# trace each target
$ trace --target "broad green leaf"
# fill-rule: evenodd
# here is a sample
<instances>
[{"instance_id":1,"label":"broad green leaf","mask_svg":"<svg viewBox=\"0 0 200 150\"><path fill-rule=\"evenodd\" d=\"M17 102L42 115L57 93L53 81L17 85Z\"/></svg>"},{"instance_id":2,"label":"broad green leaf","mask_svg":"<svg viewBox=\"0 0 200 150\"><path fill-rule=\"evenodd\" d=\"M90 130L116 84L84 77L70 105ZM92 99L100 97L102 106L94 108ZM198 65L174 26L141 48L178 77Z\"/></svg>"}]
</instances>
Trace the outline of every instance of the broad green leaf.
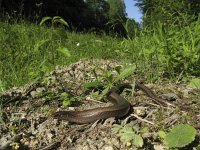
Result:
<instances>
[{"instance_id":1,"label":"broad green leaf","mask_svg":"<svg viewBox=\"0 0 200 150\"><path fill-rule=\"evenodd\" d=\"M119 131L119 135L122 142L123 141L127 143L128 142L129 142L134 138L135 132L133 131L132 124L127 124Z\"/></svg>"},{"instance_id":2,"label":"broad green leaf","mask_svg":"<svg viewBox=\"0 0 200 150\"><path fill-rule=\"evenodd\" d=\"M112 131L114 133L118 135L116 136L119 136L121 141L127 144L127 146L129 146L133 144L134 145L138 147L142 147L144 142L143 141L142 137L140 136L142 135L136 134L136 133L134 129L133 128L133 124L129 123L127 124L123 127L120 127L122 126L115 124L114 126L113 124ZM139 132L139 129L137 126L138 129L137 130L136 128L137 132Z\"/></svg>"},{"instance_id":3,"label":"broad green leaf","mask_svg":"<svg viewBox=\"0 0 200 150\"><path fill-rule=\"evenodd\" d=\"M86 89L92 88L96 88L100 86L101 84L101 82L97 81L93 81L95 82L88 82L83 84L83 87Z\"/></svg>"},{"instance_id":4,"label":"broad green leaf","mask_svg":"<svg viewBox=\"0 0 200 150\"><path fill-rule=\"evenodd\" d=\"M137 147L142 147L144 143L143 138L142 139L141 135L135 134L135 135L132 141L133 145L135 145Z\"/></svg>"},{"instance_id":5,"label":"broad green leaf","mask_svg":"<svg viewBox=\"0 0 200 150\"><path fill-rule=\"evenodd\" d=\"M64 98L62 102L62 105L65 106L69 106L71 103L70 98Z\"/></svg>"},{"instance_id":6,"label":"broad green leaf","mask_svg":"<svg viewBox=\"0 0 200 150\"><path fill-rule=\"evenodd\" d=\"M119 75L118 74L114 81L115 82L116 82L131 75L132 75L135 70L136 66L134 65L132 65L127 67L123 70L122 71Z\"/></svg>"},{"instance_id":7,"label":"broad green leaf","mask_svg":"<svg viewBox=\"0 0 200 150\"><path fill-rule=\"evenodd\" d=\"M61 53L67 57L70 57L71 56L70 52L67 48L61 47L56 50Z\"/></svg>"},{"instance_id":8,"label":"broad green leaf","mask_svg":"<svg viewBox=\"0 0 200 150\"><path fill-rule=\"evenodd\" d=\"M114 124L111 129L112 133L117 134L122 127L120 125L116 124Z\"/></svg>"},{"instance_id":9,"label":"broad green leaf","mask_svg":"<svg viewBox=\"0 0 200 150\"><path fill-rule=\"evenodd\" d=\"M126 132L120 133L120 140L126 143L129 142L134 139L135 135L136 134L132 131L124 131Z\"/></svg>"},{"instance_id":10,"label":"broad green leaf","mask_svg":"<svg viewBox=\"0 0 200 150\"><path fill-rule=\"evenodd\" d=\"M190 87L200 89L200 79L199 78L195 78L191 80L189 84Z\"/></svg>"},{"instance_id":11,"label":"broad green leaf","mask_svg":"<svg viewBox=\"0 0 200 150\"><path fill-rule=\"evenodd\" d=\"M182 124L178 125L171 130L171 132L170 132L165 136L164 141L168 147L173 148L178 148L183 147L187 145L193 141L194 141L196 133L196 129L193 127L187 124Z\"/></svg>"},{"instance_id":12,"label":"broad green leaf","mask_svg":"<svg viewBox=\"0 0 200 150\"><path fill-rule=\"evenodd\" d=\"M158 133L159 137L163 139L166 137L166 133L164 131L160 130Z\"/></svg>"},{"instance_id":13,"label":"broad green leaf","mask_svg":"<svg viewBox=\"0 0 200 150\"><path fill-rule=\"evenodd\" d=\"M46 16L48 17L43 17L40 23L40 26L45 22L48 20L51 20L53 18L51 17L50 17Z\"/></svg>"},{"instance_id":14,"label":"broad green leaf","mask_svg":"<svg viewBox=\"0 0 200 150\"><path fill-rule=\"evenodd\" d=\"M127 132L133 132L134 131L132 126L133 125L129 123L125 125L120 132L122 133Z\"/></svg>"}]
</instances>

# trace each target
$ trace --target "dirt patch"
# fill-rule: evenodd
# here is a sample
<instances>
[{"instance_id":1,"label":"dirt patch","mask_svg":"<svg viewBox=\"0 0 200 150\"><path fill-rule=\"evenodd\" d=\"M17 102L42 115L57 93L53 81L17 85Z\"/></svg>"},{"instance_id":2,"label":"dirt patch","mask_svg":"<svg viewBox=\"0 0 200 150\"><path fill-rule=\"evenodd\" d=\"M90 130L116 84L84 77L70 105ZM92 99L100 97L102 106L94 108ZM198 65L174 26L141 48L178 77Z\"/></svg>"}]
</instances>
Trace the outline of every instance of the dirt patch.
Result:
<instances>
[{"instance_id":1,"label":"dirt patch","mask_svg":"<svg viewBox=\"0 0 200 150\"><path fill-rule=\"evenodd\" d=\"M40 82L28 84L22 87L14 88L4 92L0 96L3 106L1 109L0 147L3 149L15 148L16 149L55 149L62 150L66 149L77 150L103 149L107 150L122 149L137 149L137 148L121 141L116 135L111 132L112 125L107 121L101 121L91 124L81 125L73 124L69 122L56 120L51 117L53 113L59 110L77 110L88 109L98 107L104 107L110 104L102 102L101 103L92 98L91 93L94 91L85 92L82 83L94 81L97 77L103 84L105 78L99 78L105 75L106 70L110 70L114 73L116 73L115 68L120 65L113 61L97 60L84 60L67 66L57 67L51 74ZM198 98L198 91L190 88L183 84L161 83L155 84L147 84L157 95L173 103L176 107L163 107L156 104L142 92L124 92L122 95L131 103L133 111L128 114L125 118L115 120L115 123L123 125L130 122L139 128L148 127L150 133L142 135L145 143L142 149L154 149L157 147L164 147L161 141L156 134L157 131L161 129L167 130L177 124L182 123L187 123L193 126L197 125L200 122L199 107L200 102ZM70 102L70 107L65 107L62 105L64 97L76 98ZM135 78L133 76L124 82L133 82ZM188 106L183 109L178 106L184 106L182 105ZM68 94L63 96L63 93Z\"/></svg>"}]
</instances>

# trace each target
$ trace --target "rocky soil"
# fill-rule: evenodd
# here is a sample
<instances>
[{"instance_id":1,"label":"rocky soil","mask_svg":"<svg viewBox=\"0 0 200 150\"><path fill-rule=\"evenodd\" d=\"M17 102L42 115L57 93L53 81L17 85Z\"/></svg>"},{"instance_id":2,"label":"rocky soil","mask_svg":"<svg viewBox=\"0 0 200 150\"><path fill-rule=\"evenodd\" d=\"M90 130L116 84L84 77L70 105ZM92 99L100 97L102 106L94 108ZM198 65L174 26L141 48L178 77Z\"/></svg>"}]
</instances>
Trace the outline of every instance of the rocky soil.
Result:
<instances>
[{"instance_id":1,"label":"rocky soil","mask_svg":"<svg viewBox=\"0 0 200 150\"><path fill-rule=\"evenodd\" d=\"M36 83L30 83L22 87L15 87L0 94L0 101L2 104L0 111L0 149L33 149L48 150L52 149L63 150L67 149L70 150L109 150L126 149L130 150L139 149L159 149L161 150L166 148L158 136L156 132L162 129L167 131L177 124L183 123L187 123L197 128L198 133L199 131L200 114L199 112L200 108L199 91L191 88L184 84L178 84L162 81L152 84L145 84L150 88L160 97L174 104L177 107L165 107L157 105L141 91L135 92L134 89L130 92L123 92L123 96L131 103L132 111L125 118L113 120L101 120L95 123L81 125L51 118L53 113L60 110L80 110L98 107L104 107L110 104L105 101L98 101L92 96L93 90L86 91L82 84L94 81L98 78L102 83L106 83L104 76L107 70L111 70L113 74L117 74L115 68L121 65L114 61L102 60L83 60L68 66L62 66L58 67L46 77ZM113 123L123 126L128 123L139 128L148 127L150 131L142 135L145 143L143 147L138 148L133 145L121 141L119 137L111 131ZM134 83L138 75L134 75L121 82L127 82ZM199 144L198 141L189 146L192 149ZM70 106L63 106L63 101L67 104ZM184 109L179 106L185 106Z\"/></svg>"}]
</instances>

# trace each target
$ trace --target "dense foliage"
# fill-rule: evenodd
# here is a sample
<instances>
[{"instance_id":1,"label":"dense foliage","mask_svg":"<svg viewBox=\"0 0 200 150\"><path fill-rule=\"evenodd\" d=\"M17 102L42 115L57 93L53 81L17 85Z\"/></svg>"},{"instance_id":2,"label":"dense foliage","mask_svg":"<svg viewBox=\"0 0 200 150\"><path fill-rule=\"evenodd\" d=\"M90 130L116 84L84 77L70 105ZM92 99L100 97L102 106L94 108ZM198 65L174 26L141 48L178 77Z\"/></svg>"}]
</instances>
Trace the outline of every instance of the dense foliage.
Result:
<instances>
[{"instance_id":1,"label":"dense foliage","mask_svg":"<svg viewBox=\"0 0 200 150\"><path fill-rule=\"evenodd\" d=\"M136 5L140 8L144 16L143 17L144 26L148 26L153 27L153 24L157 23L155 22L159 22L163 23L167 28L170 24L176 24L180 26L184 26L188 21L191 22L198 19L198 15L200 12L200 8L199 10L200 5L200 1L196 0L181 0L177 1L171 0L165 1L167 0L134 0L138 3ZM188 20L187 21L187 22L184 21Z\"/></svg>"},{"instance_id":2,"label":"dense foliage","mask_svg":"<svg viewBox=\"0 0 200 150\"><path fill-rule=\"evenodd\" d=\"M27 0L23 1L19 0L2 0L2 6L0 5L2 11L3 17L8 16L9 20L12 22L14 18L19 17L31 21L37 22L43 18L41 17L48 16L52 17L55 16L59 16L66 20L70 24L71 29L75 29L80 31L87 30L94 31L98 31L98 32L102 30L107 32L107 33L114 29L114 31L125 35L126 33L122 24L126 22L127 18L126 19L125 5L123 0L116 1L110 0L107 1L103 0L75 0L77 1L71 0L53 0L49 1L41 0L37 1L33 0ZM115 21L119 19L121 21ZM136 25L134 21L132 22ZM114 24L114 28L113 27Z\"/></svg>"}]
</instances>

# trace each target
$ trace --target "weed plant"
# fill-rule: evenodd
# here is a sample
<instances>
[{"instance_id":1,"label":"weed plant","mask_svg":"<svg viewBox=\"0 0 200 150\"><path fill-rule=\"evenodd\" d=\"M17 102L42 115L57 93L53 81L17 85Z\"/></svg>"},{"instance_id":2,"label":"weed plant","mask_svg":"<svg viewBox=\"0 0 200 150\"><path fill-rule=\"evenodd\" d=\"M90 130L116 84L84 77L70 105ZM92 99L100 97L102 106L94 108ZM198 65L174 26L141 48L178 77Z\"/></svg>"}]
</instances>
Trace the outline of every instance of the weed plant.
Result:
<instances>
[{"instance_id":1,"label":"weed plant","mask_svg":"<svg viewBox=\"0 0 200 150\"><path fill-rule=\"evenodd\" d=\"M177 24L171 24L167 27L163 24L158 22L153 25L153 28L144 28L137 32L137 35L133 38L123 38L111 37L104 34L100 35L93 33L81 33L69 32L61 28L53 29L28 23L19 23L11 24L0 22L0 28L0 84L1 90L9 87L22 85L28 82L33 81L49 73L55 66L69 64L83 58L95 58L112 59L134 63L136 66L137 74L148 80L157 80L162 77L173 78L178 78L189 75L193 75L200 76L200 16L199 19L189 24L181 26Z\"/></svg>"}]
</instances>

